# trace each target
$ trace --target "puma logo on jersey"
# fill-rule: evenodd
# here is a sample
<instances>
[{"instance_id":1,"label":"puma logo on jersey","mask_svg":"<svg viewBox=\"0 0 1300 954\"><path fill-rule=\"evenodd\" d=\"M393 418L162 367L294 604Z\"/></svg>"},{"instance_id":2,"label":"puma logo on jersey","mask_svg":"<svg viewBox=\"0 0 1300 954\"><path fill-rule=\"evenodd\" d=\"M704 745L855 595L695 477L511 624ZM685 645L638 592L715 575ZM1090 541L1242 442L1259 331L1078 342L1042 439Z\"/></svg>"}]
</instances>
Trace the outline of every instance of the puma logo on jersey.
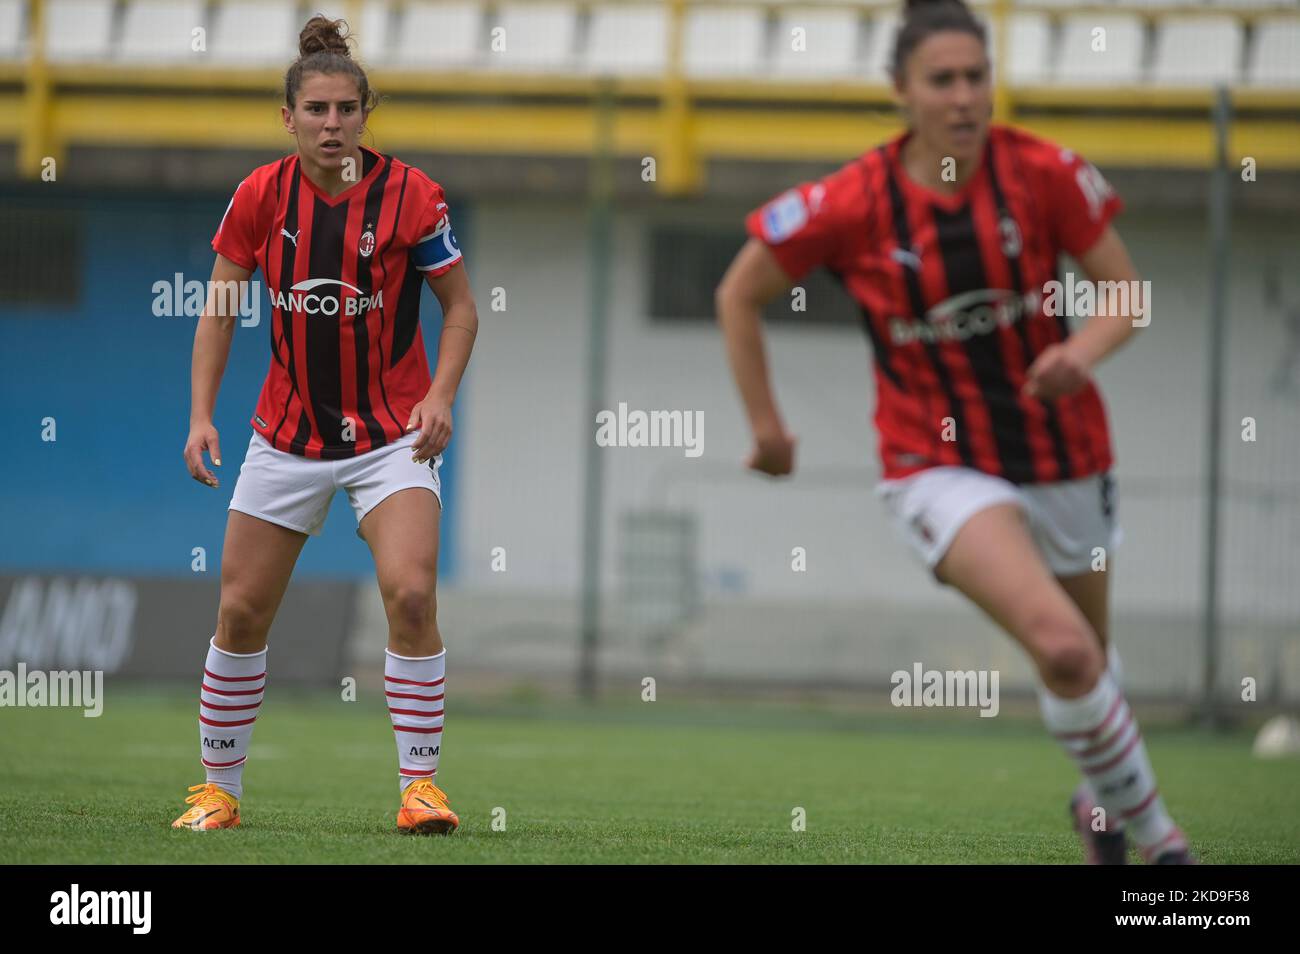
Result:
<instances>
[{"instance_id":1,"label":"puma logo on jersey","mask_svg":"<svg viewBox=\"0 0 1300 954\"><path fill-rule=\"evenodd\" d=\"M890 254L891 259L900 264L919 272L921 268L921 259L914 246L912 249L904 249L900 247L895 247Z\"/></svg>"},{"instance_id":2,"label":"puma logo on jersey","mask_svg":"<svg viewBox=\"0 0 1300 954\"><path fill-rule=\"evenodd\" d=\"M281 230L281 234L289 238L293 243L296 250L297 238L301 231L301 229L294 233L289 233L286 229L282 228Z\"/></svg>"}]
</instances>

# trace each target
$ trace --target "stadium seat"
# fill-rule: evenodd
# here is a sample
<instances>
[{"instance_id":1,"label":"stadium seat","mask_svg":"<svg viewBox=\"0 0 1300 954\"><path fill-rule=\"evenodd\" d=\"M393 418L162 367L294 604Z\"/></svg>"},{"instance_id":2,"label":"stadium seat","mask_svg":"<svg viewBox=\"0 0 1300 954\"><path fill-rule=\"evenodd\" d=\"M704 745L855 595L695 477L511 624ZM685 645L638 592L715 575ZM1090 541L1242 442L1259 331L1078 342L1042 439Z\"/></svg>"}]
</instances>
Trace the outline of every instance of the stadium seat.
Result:
<instances>
[{"instance_id":1,"label":"stadium seat","mask_svg":"<svg viewBox=\"0 0 1300 954\"><path fill-rule=\"evenodd\" d=\"M869 23L863 65L865 77L868 81L888 84L892 82L890 71L892 67L891 61L894 42L901 23L900 17L894 12L880 12L873 16Z\"/></svg>"},{"instance_id":2,"label":"stadium seat","mask_svg":"<svg viewBox=\"0 0 1300 954\"><path fill-rule=\"evenodd\" d=\"M392 62L398 67L440 70L458 69L481 66L487 45L484 9L477 2L410 2L403 7L395 33L396 41L392 48Z\"/></svg>"},{"instance_id":3,"label":"stadium seat","mask_svg":"<svg viewBox=\"0 0 1300 954\"><path fill-rule=\"evenodd\" d=\"M1272 19L1262 19L1256 22L1253 52L1248 66L1247 83L1252 86L1300 88L1300 18Z\"/></svg>"},{"instance_id":4,"label":"stadium seat","mask_svg":"<svg viewBox=\"0 0 1300 954\"><path fill-rule=\"evenodd\" d=\"M1209 15L1173 19L1160 23L1157 29L1152 64L1151 81L1156 86L1208 86L1220 82L1233 83L1240 78L1243 41L1243 29L1240 21L1230 16Z\"/></svg>"},{"instance_id":5,"label":"stadium seat","mask_svg":"<svg viewBox=\"0 0 1300 954\"><path fill-rule=\"evenodd\" d=\"M297 36L303 24L299 22L293 3L286 0L223 0L214 8L208 46L208 60L213 63L248 66L286 66L297 56Z\"/></svg>"},{"instance_id":6,"label":"stadium seat","mask_svg":"<svg viewBox=\"0 0 1300 954\"><path fill-rule=\"evenodd\" d=\"M685 71L690 75L700 77L745 76L766 76L765 61L766 15L764 10L755 7L714 5L689 9L684 27L683 57Z\"/></svg>"},{"instance_id":7,"label":"stadium seat","mask_svg":"<svg viewBox=\"0 0 1300 954\"><path fill-rule=\"evenodd\" d=\"M1214 0L1213 5L1223 7L1236 7L1257 9L1264 8L1289 9L1300 12L1300 0Z\"/></svg>"},{"instance_id":8,"label":"stadium seat","mask_svg":"<svg viewBox=\"0 0 1300 954\"><path fill-rule=\"evenodd\" d=\"M572 71L576 63L576 49L577 7L569 3L506 3L498 9L498 19L495 27L503 31L504 49L494 51L490 35L486 63L492 68L511 71L534 71L539 70Z\"/></svg>"},{"instance_id":9,"label":"stadium seat","mask_svg":"<svg viewBox=\"0 0 1300 954\"><path fill-rule=\"evenodd\" d=\"M855 9L807 8L788 8L781 11L774 43L774 73L783 78L846 78L860 73L858 52L860 21ZM798 51L792 47L796 28L804 31L804 48Z\"/></svg>"},{"instance_id":10,"label":"stadium seat","mask_svg":"<svg viewBox=\"0 0 1300 954\"><path fill-rule=\"evenodd\" d=\"M1142 21L1136 16L1118 13L1101 16L1078 14L1066 17L1063 24L1057 58L1058 68L1054 78L1057 83L1068 85L1137 85L1142 81L1143 65L1144 29ZM1094 30L1104 29L1105 50L1094 50Z\"/></svg>"},{"instance_id":11,"label":"stadium seat","mask_svg":"<svg viewBox=\"0 0 1300 954\"><path fill-rule=\"evenodd\" d=\"M1025 12L1012 15L1008 28L1010 57L1005 64L1006 80L1011 86L1030 86L1043 84L1048 79L1052 57L1052 23L1046 14ZM991 55L996 62L999 56L996 31L990 26L988 34Z\"/></svg>"},{"instance_id":12,"label":"stadium seat","mask_svg":"<svg viewBox=\"0 0 1300 954\"><path fill-rule=\"evenodd\" d=\"M173 63L194 65L204 62L204 52L193 50L194 30L207 28L204 6L201 0L132 0L125 8L119 44L116 51L116 58L120 61L147 65Z\"/></svg>"},{"instance_id":13,"label":"stadium seat","mask_svg":"<svg viewBox=\"0 0 1300 954\"><path fill-rule=\"evenodd\" d=\"M666 62L667 18L662 4L641 4L598 5L591 12L583 62L588 72L619 75L660 75Z\"/></svg>"},{"instance_id":14,"label":"stadium seat","mask_svg":"<svg viewBox=\"0 0 1300 954\"><path fill-rule=\"evenodd\" d=\"M72 61L105 60L109 57L114 0L50 0L47 4L45 34L47 58L53 61Z\"/></svg>"},{"instance_id":15,"label":"stadium seat","mask_svg":"<svg viewBox=\"0 0 1300 954\"><path fill-rule=\"evenodd\" d=\"M310 14L321 13L331 19L343 19L348 21L349 32L356 34L358 47L356 54L366 65L371 66L387 62L390 54L389 34L390 16L390 4L384 0L366 0L361 6L360 15L356 23L349 19L349 12L345 3L335 0L331 3L310 5ZM304 25L307 18L304 14L302 21Z\"/></svg>"},{"instance_id":16,"label":"stadium seat","mask_svg":"<svg viewBox=\"0 0 1300 954\"><path fill-rule=\"evenodd\" d=\"M22 35L25 3L20 0L0 0L0 60L13 60L25 57L26 49L24 40Z\"/></svg>"}]
</instances>

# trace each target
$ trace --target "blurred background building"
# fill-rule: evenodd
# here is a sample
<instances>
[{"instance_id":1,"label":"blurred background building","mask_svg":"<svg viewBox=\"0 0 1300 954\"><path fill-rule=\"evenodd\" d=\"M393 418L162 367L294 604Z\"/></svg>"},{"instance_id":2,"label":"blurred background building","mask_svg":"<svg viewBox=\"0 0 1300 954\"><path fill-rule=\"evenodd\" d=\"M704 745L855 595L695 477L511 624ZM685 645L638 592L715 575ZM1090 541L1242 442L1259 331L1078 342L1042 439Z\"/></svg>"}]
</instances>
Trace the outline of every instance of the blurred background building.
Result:
<instances>
[{"instance_id":1,"label":"blurred background building","mask_svg":"<svg viewBox=\"0 0 1300 954\"><path fill-rule=\"evenodd\" d=\"M145 648L179 642L178 673L188 678L213 627L225 515L269 357L263 325L239 328L216 411L225 460L217 493L192 482L183 466L194 317L156 315L154 283L208 279L212 236L239 180L294 147L282 125L283 75L311 13L346 17L380 102L365 142L420 167L445 187L480 311L481 333L456 409L456 436L446 458L439 610L454 669L464 678L575 685L586 633L588 672L607 688L654 676L675 686L861 691L920 661L929 668L1001 668L1004 688L1030 688L1029 670L1008 640L911 560L872 493L877 474L869 348L853 310L823 275L807 279L808 312L770 309L771 360L783 411L800 440L796 478L772 483L742 470L750 439L712 314L712 290L743 239L743 214L786 187L832 170L901 130L885 69L902 5L849 2L287 2L280 0L0 0L0 399L4 454L0 559L0 666L56 644L71 668L86 637L138 643L133 672L162 677ZM1271 705L1300 704L1300 2L1244 0L1085 3L976 3L990 24L998 87L996 115L1080 152L1099 166L1128 204L1117 224L1154 296L1151 326L1099 372L1115 435L1123 546L1113 556L1114 630L1135 696L1185 703L1234 699L1247 676ZM386 629L367 550L340 495L321 537L308 543L271 642L329 643L311 678L380 668ZM688 458L680 448L596 448L592 408L702 411L704 454ZM437 346L437 301L426 293L429 357Z\"/></svg>"}]
</instances>

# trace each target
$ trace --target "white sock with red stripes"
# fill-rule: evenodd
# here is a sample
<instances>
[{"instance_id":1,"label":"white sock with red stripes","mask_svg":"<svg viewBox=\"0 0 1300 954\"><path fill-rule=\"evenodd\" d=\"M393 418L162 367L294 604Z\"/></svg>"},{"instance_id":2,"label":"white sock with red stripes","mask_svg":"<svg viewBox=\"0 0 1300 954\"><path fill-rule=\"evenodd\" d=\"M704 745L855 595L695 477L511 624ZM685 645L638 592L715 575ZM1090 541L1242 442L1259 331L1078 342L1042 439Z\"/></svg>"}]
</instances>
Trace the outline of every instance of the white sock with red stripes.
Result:
<instances>
[{"instance_id":1,"label":"white sock with red stripes","mask_svg":"<svg viewBox=\"0 0 1300 954\"><path fill-rule=\"evenodd\" d=\"M237 798L242 798L242 774L254 723L263 700L266 674L266 648L256 653L238 654L216 648L215 637L210 641L201 689L200 718L201 755L208 782L213 782Z\"/></svg>"},{"instance_id":2,"label":"white sock with red stripes","mask_svg":"<svg viewBox=\"0 0 1300 954\"><path fill-rule=\"evenodd\" d=\"M425 657L409 657L397 655L386 649L385 672L385 691L391 722L394 728L399 759L399 792L418 778L435 779L442 741L445 679L445 649L436 655Z\"/></svg>"},{"instance_id":3,"label":"white sock with red stripes","mask_svg":"<svg viewBox=\"0 0 1300 954\"><path fill-rule=\"evenodd\" d=\"M1108 669L1119 691L1123 693L1123 673L1122 664L1115 644L1112 640L1107 648ZM1078 791L1093 805L1097 804L1095 792L1088 778L1085 774L1082 778ZM1107 817L1106 830L1113 832L1123 832L1126 826L1122 819Z\"/></svg>"},{"instance_id":4,"label":"white sock with red stripes","mask_svg":"<svg viewBox=\"0 0 1300 954\"><path fill-rule=\"evenodd\" d=\"M1047 727L1079 765L1108 818L1126 823L1127 829L1148 862L1167 851L1186 847L1185 839L1164 808L1136 721L1110 673L1103 672L1095 688L1076 700L1059 697L1040 686L1040 707Z\"/></svg>"}]
</instances>

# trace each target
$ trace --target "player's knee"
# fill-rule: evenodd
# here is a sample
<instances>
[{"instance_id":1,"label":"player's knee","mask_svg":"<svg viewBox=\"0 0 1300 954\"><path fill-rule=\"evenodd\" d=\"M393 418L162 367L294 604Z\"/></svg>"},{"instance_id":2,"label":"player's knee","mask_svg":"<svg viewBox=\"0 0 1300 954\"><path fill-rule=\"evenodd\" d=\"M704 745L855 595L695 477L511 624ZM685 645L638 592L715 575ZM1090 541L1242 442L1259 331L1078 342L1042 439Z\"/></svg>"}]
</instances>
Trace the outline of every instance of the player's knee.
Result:
<instances>
[{"instance_id":1,"label":"player's knee","mask_svg":"<svg viewBox=\"0 0 1300 954\"><path fill-rule=\"evenodd\" d=\"M436 595L431 587L417 583L399 585L393 588L386 601L387 612L391 626L394 630L418 634L427 630L436 621Z\"/></svg>"},{"instance_id":2,"label":"player's knee","mask_svg":"<svg viewBox=\"0 0 1300 954\"><path fill-rule=\"evenodd\" d=\"M1104 660L1095 636L1086 625L1069 619L1049 618L1037 623L1032 639L1041 676L1048 686L1067 687L1083 692L1095 682L1104 666Z\"/></svg>"},{"instance_id":3,"label":"player's knee","mask_svg":"<svg viewBox=\"0 0 1300 954\"><path fill-rule=\"evenodd\" d=\"M230 644L233 652L258 651L265 642L265 637L270 625L270 614L247 598L235 593L223 591L219 607L218 627L224 637L224 641Z\"/></svg>"}]
</instances>

